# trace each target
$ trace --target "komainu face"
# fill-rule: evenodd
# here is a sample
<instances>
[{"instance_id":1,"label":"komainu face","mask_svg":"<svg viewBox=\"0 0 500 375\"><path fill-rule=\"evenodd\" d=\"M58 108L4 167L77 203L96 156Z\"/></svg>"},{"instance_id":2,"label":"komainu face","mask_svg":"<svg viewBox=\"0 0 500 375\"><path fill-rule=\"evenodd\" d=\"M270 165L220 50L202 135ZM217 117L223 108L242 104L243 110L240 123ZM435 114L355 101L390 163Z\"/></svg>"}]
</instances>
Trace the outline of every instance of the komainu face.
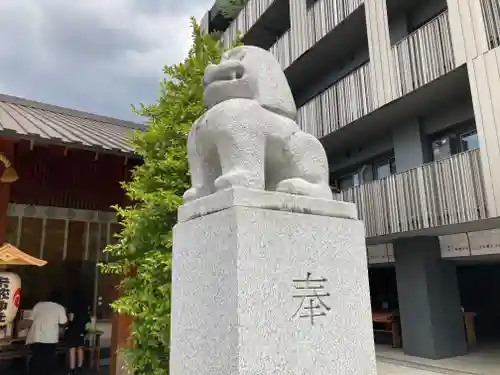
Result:
<instances>
[{"instance_id":1,"label":"komainu face","mask_svg":"<svg viewBox=\"0 0 500 375\"><path fill-rule=\"evenodd\" d=\"M328 182L328 161L322 145L315 137L302 131L294 120L297 112L292 94L286 78L278 62L270 52L253 46L244 46L232 49L225 54L218 65L211 65L206 68L204 79L204 102L209 111L192 126L188 139L188 154L192 186L183 196L186 202L198 199L226 189L237 187L258 190L266 190L332 200L332 195Z\"/></svg>"},{"instance_id":2,"label":"komainu face","mask_svg":"<svg viewBox=\"0 0 500 375\"><path fill-rule=\"evenodd\" d=\"M296 115L296 109L293 97L286 78L274 56L269 52L253 46L241 46L226 52L218 65L211 65L207 67L204 77L204 102L208 109L227 100L240 98L256 100L263 107L275 113L294 119Z\"/></svg>"}]
</instances>

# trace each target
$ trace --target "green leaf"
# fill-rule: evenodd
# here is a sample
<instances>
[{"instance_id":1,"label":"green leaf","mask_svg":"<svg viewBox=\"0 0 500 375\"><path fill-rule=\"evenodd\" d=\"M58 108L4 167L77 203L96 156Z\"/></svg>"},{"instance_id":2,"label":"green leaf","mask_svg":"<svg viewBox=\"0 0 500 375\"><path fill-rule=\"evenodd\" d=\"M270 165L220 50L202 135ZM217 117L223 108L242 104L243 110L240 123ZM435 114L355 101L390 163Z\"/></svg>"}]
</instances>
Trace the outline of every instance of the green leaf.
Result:
<instances>
[{"instance_id":1,"label":"green leaf","mask_svg":"<svg viewBox=\"0 0 500 375\"><path fill-rule=\"evenodd\" d=\"M245 6L248 1L249 0L217 0L216 3L217 8L218 8L223 16L228 19L232 20L237 16L241 9Z\"/></svg>"},{"instance_id":2,"label":"green leaf","mask_svg":"<svg viewBox=\"0 0 500 375\"><path fill-rule=\"evenodd\" d=\"M170 326L171 266L172 229L176 222L176 211L182 200L182 195L190 184L186 152L187 135L192 124L204 113L202 79L207 64L219 62L223 51L218 38L211 35L202 35L198 23L191 17L192 35L192 45L184 61L164 68L165 78L160 82L157 102L153 104L141 104L133 109L136 113L147 118L148 128L146 132L137 134L133 142L134 150L145 162L134 170L132 182L121 183L128 196L134 203L126 207L115 207L123 229L117 236L117 243L106 248L112 261L100 267L105 272L124 276L119 287L121 297L112 304L115 311L133 316L132 335L132 348L125 350L127 367L131 373L154 375L168 375L168 362ZM128 273L132 269L137 270L133 276ZM241 44L236 40L235 45Z\"/></svg>"}]
</instances>

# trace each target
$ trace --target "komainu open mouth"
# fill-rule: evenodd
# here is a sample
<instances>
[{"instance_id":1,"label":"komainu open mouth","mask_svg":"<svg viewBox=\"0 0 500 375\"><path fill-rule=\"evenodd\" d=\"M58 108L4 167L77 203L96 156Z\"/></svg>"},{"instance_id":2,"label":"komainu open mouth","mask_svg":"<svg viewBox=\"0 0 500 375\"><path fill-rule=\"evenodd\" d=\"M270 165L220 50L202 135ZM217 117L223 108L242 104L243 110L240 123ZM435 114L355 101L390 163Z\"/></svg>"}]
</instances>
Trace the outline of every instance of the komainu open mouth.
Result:
<instances>
[{"instance_id":1,"label":"komainu open mouth","mask_svg":"<svg viewBox=\"0 0 500 375\"><path fill-rule=\"evenodd\" d=\"M240 79L243 77L245 69L241 62L234 60L227 60L218 65L215 65L207 69L204 78L204 85L205 87L212 83L216 82L225 81L231 81Z\"/></svg>"}]
</instances>

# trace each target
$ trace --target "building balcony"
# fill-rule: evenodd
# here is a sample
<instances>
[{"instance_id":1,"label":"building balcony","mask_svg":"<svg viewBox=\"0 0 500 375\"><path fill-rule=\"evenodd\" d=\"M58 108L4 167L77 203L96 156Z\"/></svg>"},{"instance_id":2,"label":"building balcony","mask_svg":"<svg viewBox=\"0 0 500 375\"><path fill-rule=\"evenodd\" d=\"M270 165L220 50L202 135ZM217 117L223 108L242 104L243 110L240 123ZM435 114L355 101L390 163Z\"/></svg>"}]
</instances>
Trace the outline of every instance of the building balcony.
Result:
<instances>
[{"instance_id":1,"label":"building balcony","mask_svg":"<svg viewBox=\"0 0 500 375\"><path fill-rule=\"evenodd\" d=\"M298 1L290 3L290 7L292 31L292 56L294 61L311 48L351 14L363 4L363 0L317 0L312 5L308 6L306 1Z\"/></svg>"},{"instance_id":2,"label":"building balcony","mask_svg":"<svg viewBox=\"0 0 500 375\"><path fill-rule=\"evenodd\" d=\"M373 91L371 88L370 71L370 64L366 63L338 81L325 91L308 102L298 109L298 123L301 129L319 138L339 129L374 110L374 101L371 95Z\"/></svg>"},{"instance_id":3,"label":"building balcony","mask_svg":"<svg viewBox=\"0 0 500 375\"><path fill-rule=\"evenodd\" d=\"M454 56L448 18L448 11L445 11L435 18L396 44L392 47L395 67L395 75L396 93L397 97L401 97L434 80L446 74L455 68Z\"/></svg>"},{"instance_id":4,"label":"building balcony","mask_svg":"<svg viewBox=\"0 0 500 375\"><path fill-rule=\"evenodd\" d=\"M249 0L230 25L223 35L224 46L227 48L231 47L232 43L236 39L238 32L243 35L247 33L274 1L275 0Z\"/></svg>"},{"instance_id":5,"label":"building balcony","mask_svg":"<svg viewBox=\"0 0 500 375\"><path fill-rule=\"evenodd\" d=\"M486 29L487 36L489 43L490 48L492 49L500 46L500 5L498 0L480 0L482 10Z\"/></svg>"},{"instance_id":6,"label":"building balcony","mask_svg":"<svg viewBox=\"0 0 500 375\"><path fill-rule=\"evenodd\" d=\"M273 54L280 64L283 70L289 67L292 62L291 57L291 51L290 47L291 43L290 32L289 30L283 34L269 50Z\"/></svg>"},{"instance_id":7,"label":"building balcony","mask_svg":"<svg viewBox=\"0 0 500 375\"><path fill-rule=\"evenodd\" d=\"M286 30L290 28L290 16L288 0L249 0L246 4L223 34L222 39L225 48L229 48L240 32L244 42L246 45L255 45L266 49L272 46L279 36L283 34Z\"/></svg>"},{"instance_id":8,"label":"building balcony","mask_svg":"<svg viewBox=\"0 0 500 375\"><path fill-rule=\"evenodd\" d=\"M366 230L366 237L377 237L441 226L464 223L489 218L486 206L486 195L482 175L479 149L457 154L447 159L426 164L411 170L390 176L386 178L346 189L335 195L335 199L344 201L353 202L357 205L359 217L364 221Z\"/></svg>"}]
</instances>

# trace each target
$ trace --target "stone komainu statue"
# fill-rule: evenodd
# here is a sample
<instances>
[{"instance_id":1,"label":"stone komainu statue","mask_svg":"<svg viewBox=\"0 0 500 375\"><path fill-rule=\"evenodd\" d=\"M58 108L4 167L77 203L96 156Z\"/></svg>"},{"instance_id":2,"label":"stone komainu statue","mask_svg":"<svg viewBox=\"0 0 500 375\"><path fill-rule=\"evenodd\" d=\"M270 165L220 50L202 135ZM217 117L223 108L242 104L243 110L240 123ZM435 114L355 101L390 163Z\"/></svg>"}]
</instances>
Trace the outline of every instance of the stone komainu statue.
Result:
<instances>
[{"instance_id":1,"label":"stone komainu statue","mask_svg":"<svg viewBox=\"0 0 500 375\"><path fill-rule=\"evenodd\" d=\"M192 125L188 139L188 155L192 186L184 195L184 201L191 201L230 187L244 187L253 189L275 191L327 199L333 199L328 180L328 164L326 154L320 142L312 135L302 132L295 121L297 111L290 88L278 62L270 52L253 46L241 46L233 49L225 53L219 65L211 65L206 68L204 79L204 103L209 110Z\"/></svg>"}]
</instances>

